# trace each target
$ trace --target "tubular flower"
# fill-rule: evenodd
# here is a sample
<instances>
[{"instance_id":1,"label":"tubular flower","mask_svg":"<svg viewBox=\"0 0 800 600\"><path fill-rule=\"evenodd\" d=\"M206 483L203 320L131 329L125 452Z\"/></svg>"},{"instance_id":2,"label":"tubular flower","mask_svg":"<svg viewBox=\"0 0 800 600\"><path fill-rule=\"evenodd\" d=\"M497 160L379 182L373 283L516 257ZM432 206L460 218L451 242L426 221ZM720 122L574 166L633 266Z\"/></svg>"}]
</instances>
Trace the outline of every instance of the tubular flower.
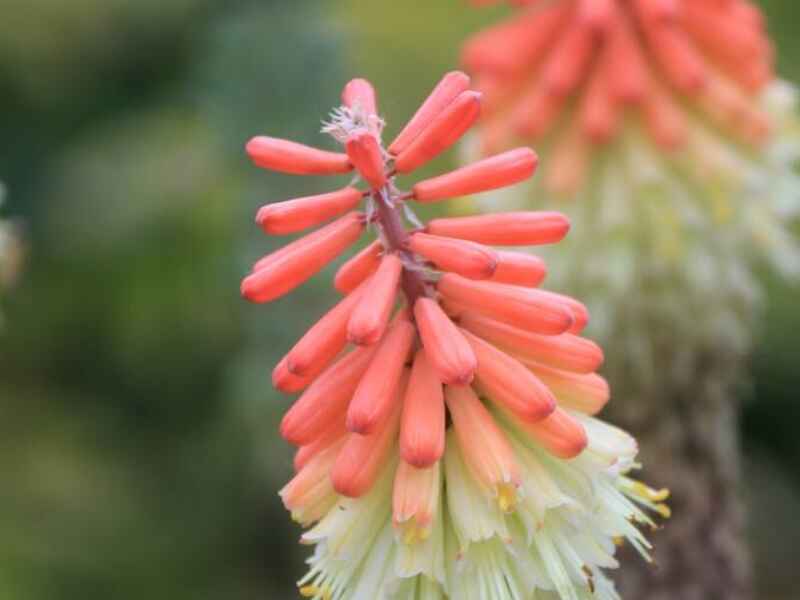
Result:
<instances>
[{"instance_id":1,"label":"tubular flower","mask_svg":"<svg viewBox=\"0 0 800 600\"><path fill-rule=\"evenodd\" d=\"M410 172L454 144L476 119L482 103L463 73L447 74L395 141L384 149L375 92L363 78L346 85L342 105L323 128L344 146L344 153L329 152L270 138L257 138L246 146L258 166L295 174L356 172L352 185L337 192L268 205L259 211L257 221L268 233L294 232L318 224L320 228L259 260L241 286L245 298L264 303L288 293L350 247L366 228L378 237L340 267L334 287L344 295L289 351L274 369L272 382L282 391L301 394L282 419L281 435L297 447L295 476L279 494L295 520L309 528L301 542L317 546L307 575L299 582L301 596L326 600L391 598L410 599L528 598L534 589L569 599L618 597L601 569L616 566L614 539L626 538L647 557L648 544L636 524L655 526L647 511L666 512L665 497L626 475L636 464L637 443L627 434L593 417L608 400L608 387L596 371L603 359L599 346L579 335L589 316L584 306L571 298L536 288L546 273L541 259L493 247L551 244L565 237L570 223L558 212L515 212L484 217L433 220L424 228L411 210L410 201L428 202L515 184L533 175L538 158L529 148L513 149L400 191L396 174Z\"/></svg>"},{"instance_id":2,"label":"tubular flower","mask_svg":"<svg viewBox=\"0 0 800 600\"><path fill-rule=\"evenodd\" d=\"M773 50L760 12L750 0L516 0L511 18L475 34L463 47L463 61L485 98L480 130L464 147L468 156L489 155L521 143L537 143L548 168L540 180L480 198L485 210L516 209L547 199L568 213L575 227L592 234L590 239L572 239L551 261L556 285L587 300L594 316L594 334L601 339L622 340L621 352L639 361L629 370L651 381L654 371L668 372L655 344L643 339L641 332L652 331L652 312L660 306L666 328L683 328L683 339L744 350L750 340L745 323L760 290L753 268L757 260L765 260L784 275L800 276L800 249L786 225L800 215L800 179L793 167L800 156L800 122L795 118L795 91L772 74ZM673 299L691 298L691 311Z\"/></svg>"}]
</instances>

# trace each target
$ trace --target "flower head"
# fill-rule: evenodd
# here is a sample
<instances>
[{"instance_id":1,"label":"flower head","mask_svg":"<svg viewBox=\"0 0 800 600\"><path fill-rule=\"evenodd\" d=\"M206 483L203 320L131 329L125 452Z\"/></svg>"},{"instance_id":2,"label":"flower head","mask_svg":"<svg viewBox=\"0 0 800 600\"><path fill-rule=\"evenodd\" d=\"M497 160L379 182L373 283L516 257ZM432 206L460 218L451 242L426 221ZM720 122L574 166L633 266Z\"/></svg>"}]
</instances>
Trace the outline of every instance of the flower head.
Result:
<instances>
[{"instance_id":1,"label":"flower head","mask_svg":"<svg viewBox=\"0 0 800 600\"><path fill-rule=\"evenodd\" d=\"M524 597L534 588L578 599L594 591L601 598L617 598L601 569L616 566L614 538L626 538L646 556L648 544L635 524L653 524L645 510L663 511L664 496L625 475L635 466L636 444L630 436L593 418L608 399L608 387L596 371L604 359L600 347L580 335L589 318L585 307L574 299L537 288L547 272L541 259L495 247L553 244L569 231L569 221L560 213L523 211L476 217L435 219L423 227L409 206L514 185L532 176L538 159L532 150L518 147L401 191L396 178L426 163L457 142L479 116L482 96L469 90L469 78L460 72L447 74L388 149L382 145L383 121L377 114L376 94L369 83L359 78L344 87L343 104L324 127L343 146L344 152L329 152L273 138L253 138L246 147L257 166L295 174L333 174L356 171L352 185L335 192L268 205L258 212L257 222L268 233L290 233L319 224L320 228L259 260L242 284L242 295L254 302L270 302L300 285L353 245L367 228L378 237L339 268L333 285L345 296L286 353L273 372L273 384L285 393L301 393L281 422L282 437L297 447L295 477L279 493L295 520L310 528L301 540L316 547L309 572L299 583L302 596L321 599Z\"/></svg>"}]
</instances>

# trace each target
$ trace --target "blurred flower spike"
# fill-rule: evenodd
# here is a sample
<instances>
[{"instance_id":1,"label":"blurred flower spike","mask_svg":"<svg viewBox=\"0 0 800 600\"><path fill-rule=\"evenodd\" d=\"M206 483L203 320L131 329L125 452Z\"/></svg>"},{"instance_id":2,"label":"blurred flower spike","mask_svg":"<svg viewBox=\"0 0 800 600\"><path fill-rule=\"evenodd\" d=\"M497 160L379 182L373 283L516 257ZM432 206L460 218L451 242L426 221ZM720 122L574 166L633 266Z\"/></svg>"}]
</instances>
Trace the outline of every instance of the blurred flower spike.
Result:
<instances>
[{"instance_id":1,"label":"blurred flower spike","mask_svg":"<svg viewBox=\"0 0 800 600\"><path fill-rule=\"evenodd\" d=\"M429 203L513 185L530 177L537 167L537 155L529 148L516 148L400 190L395 179L424 165L457 142L477 120L483 103L464 73L448 73L393 142L384 148L375 92L367 80L355 79L344 88L341 105L322 128L342 145L343 152L331 152L269 137L254 137L246 147L256 166L305 176L354 173L352 184L334 192L265 205L256 220L268 234L287 234L322 226L258 261L241 285L244 298L264 303L286 295L352 246L368 228L378 238L341 265L333 284L344 297L303 336L273 370L273 383L281 392L301 394L282 419L281 434L298 449L295 458L296 475L279 493L294 519L309 528L300 542L317 546L308 573L299 583L301 596L326 600L515 598L544 597L571 599L619 597L602 569L616 567L615 544L626 539L647 558L649 545L637 525L656 526L647 511L669 517L665 491L656 491L626 476L636 465L637 444L631 436L595 418L610 397L607 383L595 372L604 360L600 347L580 335L589 320L586 308L575 299L537 288L547 273L540 258L495 247L553 244L565 237L571 225L561 213L517 212L433 220L423 226L409 203Z\"/></svg>"}]
</instances>

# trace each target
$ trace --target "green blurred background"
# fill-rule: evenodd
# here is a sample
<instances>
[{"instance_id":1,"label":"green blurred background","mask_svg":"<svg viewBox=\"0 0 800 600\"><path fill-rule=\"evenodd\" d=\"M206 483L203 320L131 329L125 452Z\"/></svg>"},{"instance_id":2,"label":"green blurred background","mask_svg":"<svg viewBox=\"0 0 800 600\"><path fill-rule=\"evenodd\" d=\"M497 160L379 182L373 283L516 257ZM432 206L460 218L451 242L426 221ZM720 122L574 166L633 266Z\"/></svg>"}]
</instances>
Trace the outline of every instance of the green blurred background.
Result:
<instances>
[{"instance_id":1,"label":"green blurred background","mask_svg":"<svg viewBox=\"0 0 800 600\"><path fill-rule=\"evenodd\" d=\"M266 307L254 307L239 299L239 280L252 261L283 241L262 237L252 221L256 208L265 202L332 189L332 181L274 175L253 168L243 153L243 141L259 132L323 145L318 123L337 102L340 86L356 74L375 80L391 134L403 123L441 74L457 65L458 42L501 10L468 11L461 0L406 2L373 0L0 0L0 178L9 190L5 212L24 224L29 250L26 268L14 292L1 303L6 319L0 349L0 600L291 598L308 549L295 545L300 530L290 523L276 493L291 471L291 453L277 435L277 423L288 402L270 389L269 372L282 353L332 301L329 271L291 296ZM747 404L743 428L747 458L745 477L761 599L799 599L796 546L800 539L800 404L799 290L765 278L771 292L754 362L754 385L740 391ZM781 74L800 83L800 11L793 0L764 1L778 46ZM453 156L437 161L432 170L445 170Z\"/></svg>"}]
</instances>

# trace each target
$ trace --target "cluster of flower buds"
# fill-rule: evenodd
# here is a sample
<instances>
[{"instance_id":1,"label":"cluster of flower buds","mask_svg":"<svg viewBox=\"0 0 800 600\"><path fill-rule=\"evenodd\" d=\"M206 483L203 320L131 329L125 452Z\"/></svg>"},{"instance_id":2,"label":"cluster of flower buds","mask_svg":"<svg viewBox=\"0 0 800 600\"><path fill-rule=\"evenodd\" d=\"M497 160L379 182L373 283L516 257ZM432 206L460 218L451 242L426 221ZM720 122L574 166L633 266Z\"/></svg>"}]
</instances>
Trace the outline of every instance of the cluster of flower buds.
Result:
<instances>
[{"instance_id":1,"label":"cluster of flower buds","mask_svg":"<svg viewBox=\"0 0 800 600\"><path fill-rule=\"evenodd\" d=\"M321 228L260 259L242 283L242 294L253 302L267 302L289 293L353 245L368 227L378 238L340 266L333 284L344 297L295 344L273 371L273 385L283 392L301 394L282 419L281 435L297 448L294 477L279 494L295 520L311 528L301 540L318 546L308 575L299 583L302 596L324 599L425 598L523 598L534 588L559 594L562 598L617 597L601 569L614 566L614 539L627 538L646 555L647 543L635 524L652 522L643 507L666 515L665 492L656 492L624 475L635 463L636 443L629 435L594 418L610 397L606 381L595 372L604 358L600 347L580 335L588 320L587 308L572 298L537 288L547 273L541 259L497 248L558 243L571 227L564 215L551 212L514 212L480 216L434 219L422 226L408 202L428 203L508 186L531 177L538 163L534 151L516 148L401 190L395 181L453 146L478 118L482 101L462 72L447 73L396 139L385 150L375 92L367 80L355 79L345 86L341 105L323 129L343 145L344 153L330 152L275 138L255 137L246 149L257 166L286 173L329 175L356 172L351 185L330 193L269 204L258 211L257 222L268 234L288 234L321 224Z\"/></svg>"},{"instance_id":2,"label":"cluster of flower buds","mask_svg":"<svg viewBox=\"0 0 800 600\"><path fill-rule=\"evenodd\" d=\"M547 185L552 191L569 194L583 186L593 150L616 138L629 117L640 123L653 143L665 152L684 148L701 159L713 142L695 132L695 122L702 119L744 146L758 146L770 136L771 120L759 105L758 95L774 78L772 70L773 52L760 11L748 0L516 0L519 11L510 19L476 34L465 46L462 59L469 70L478 75L477 87L484 93L487 121L482 133L485 149L501 148L519 139L538 140L556 130L558 138L548 159ZM473 0L473 4L485 5L499 2Z\"/></svg>"}]
</instances>

